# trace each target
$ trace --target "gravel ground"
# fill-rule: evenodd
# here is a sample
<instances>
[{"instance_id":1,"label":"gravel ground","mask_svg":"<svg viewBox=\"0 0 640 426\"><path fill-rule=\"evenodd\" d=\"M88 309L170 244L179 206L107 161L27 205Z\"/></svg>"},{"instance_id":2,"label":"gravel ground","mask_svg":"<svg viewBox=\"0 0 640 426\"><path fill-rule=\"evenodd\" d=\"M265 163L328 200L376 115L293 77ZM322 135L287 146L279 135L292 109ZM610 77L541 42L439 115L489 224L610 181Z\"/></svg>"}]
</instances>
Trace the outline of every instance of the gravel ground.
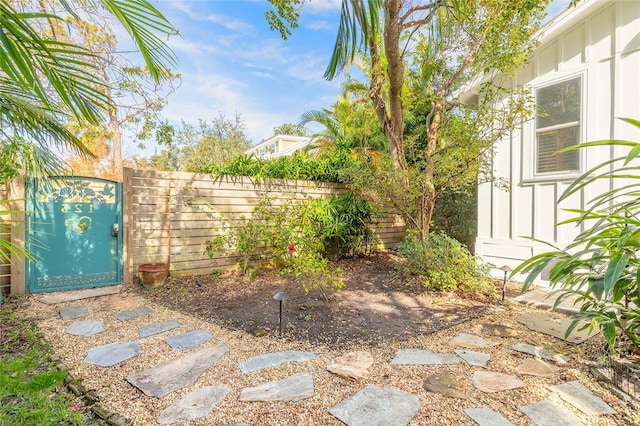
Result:
<instances>
[{"instance_id":1,"label":"gravel ground","mask_svg":"<svg viewBox=\"0 0 640 426\"><path fill-rule=\"evenodd\" d=\"M104 409L127 416L137 425L152 425L162 410L188 392L207 385L226 384L233 390L207 417L188 423L192 425L222 425L240 423L259 425L338 425L343 424L326 411L370 384L399 388L418 396L422 406L410 425L475 425L463 412L464 408L491 407L517 425L533 425L517 407L550 398L575 412L586 425L617 425L640 424L640 418L634 408L600 386L587 371L603 344L599 335L578 346L530 331L513 319L533 309L518 305L495 308L490 314L430 335L417 335L406 340L381 346L368 346L357 344L339 349L269 336L256 337L242 331L235 331L167 308L144 299L142 295L124 291L120 294L54 305L41 304L36 296L31 296L25 305L26 313L37 321L41 330L51 343L53 350L69 367L70 371L86 388L95 390ZM389 363L399 348L418 348L441 352L454 352L448 342L460 332L482 335L482 323L506 324L520 331L521 337L515 338L485 337L500 341L501 345L480 351L491 353L488 370L509 373L529 356L508 350L507 345L523 342L545 346L570 356L571 360L567 368L549 378L518 376L527 384L525 388L488 394L478 390L470 383L473 372L479 368L464 364L448 366L393 366ZM176 353L161 339L195 329L203 329L214 335L213 343L224 341L231 349L197 380L195 385L175 392L159 399L146 396L125 381L126 376L169 361L188 352ZM292 403L276 402L238 403L240 390L308 370L313 375L315 394L312 398ZM548 391L547 386L577 379L618 411L616 415L588 417L573 409ZM144 353L112 367L105 368L83 363L87 350L104 344L138 340ZM374 358L369 380L352 381L329 373L325 368L335 358L353 350L370 350ZM291 349L313 351L319 356L315 360L269 368L243 375L237 365L255 355ZM57 312L62 306L87 305L90 313L89 319L103 320L106 331L89 338L67 335L63 330L72 322L63 322ZM467 399L457 399L426 392L423 388L425 378L438 371L448 371L458 378L461 390L467 395ZM138 327L171 319L178 319L181 328L142 339L138 335ZM113 313L139 306L147 306L154 310L152 314L122 323L113 317Z\"/></svg>"}]
</instances>

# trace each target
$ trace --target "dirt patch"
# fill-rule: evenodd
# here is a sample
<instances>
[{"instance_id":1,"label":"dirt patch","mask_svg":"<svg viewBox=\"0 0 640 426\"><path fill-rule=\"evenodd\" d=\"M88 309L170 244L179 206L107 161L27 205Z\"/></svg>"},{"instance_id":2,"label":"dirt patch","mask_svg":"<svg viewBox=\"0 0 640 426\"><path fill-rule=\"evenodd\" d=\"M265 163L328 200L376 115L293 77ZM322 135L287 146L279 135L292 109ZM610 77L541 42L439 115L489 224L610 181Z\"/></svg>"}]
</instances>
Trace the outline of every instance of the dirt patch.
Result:
<instances>
[{"instance_id":1,"label":"dirt patch","mask_svg":"<svg viewBox=\"0 0 640 426\"><path fill-rule=\"evenodd\" d=\"M497 299L488 299L463 298L453 294L426 294L402 278L396 271L396 260L392 252L382 252L370 256L337 261L332 266L340 268L345 286L341 291L327 295L327 300L317 289L305 294L301 284L287 277L282 277L275 271L267 270L250 280L236 273L171 279L164 287L152 290L138 289L148 298L170 307L234 329L241 329L256 335L279 334L279 304L272 298L277 292L284 291L290 298L283 305L283 335L288 338L335 345L349 343L380 344L407 339L416 334L429 334L462 322L485 315Z\"/></svg>"}]
</instances>

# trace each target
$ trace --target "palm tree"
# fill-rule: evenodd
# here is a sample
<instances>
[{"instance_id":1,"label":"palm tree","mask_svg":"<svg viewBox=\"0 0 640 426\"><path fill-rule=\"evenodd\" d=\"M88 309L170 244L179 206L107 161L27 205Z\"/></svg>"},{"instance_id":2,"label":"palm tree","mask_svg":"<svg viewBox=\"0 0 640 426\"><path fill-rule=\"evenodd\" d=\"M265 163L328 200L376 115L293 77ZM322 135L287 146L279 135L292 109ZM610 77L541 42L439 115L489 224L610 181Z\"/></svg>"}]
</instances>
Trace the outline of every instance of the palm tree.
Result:
<instances>
[{"instance_id":1,"label":"palm tree","mask_svg":"<svg viewBox=\"0 0 640 426\"><path fill-rule=\"evenodd\" d=\"M340 148L344 149L367 148L378 150L385 149L384 136L381 131L367 95L367 89L366 84L354 79L349 79L342 84L342 93L332 107L319 110L312 110L302 113L298 124L305 125L312 122L320 123L325 128L313 135L311 149L315 149L319 152Z\"/></svg>"},{"instance_id":2,"label":"palm tree","mask_svg":"<svg viewBox=\"0 0 640 426\"><path fill-rule=\"evenodd\" d=\"M92 155L79 138L64 126L70 118L93 125L102 123L105 117L114 107L113 101L105 93L105 83L100 78L101 73L92 59L93 54L81 46L55 39L55 24L64 22L63 16L35 11L16 10L8 0L0 0L0 47L3 53L0 65L0 155L16 151L8 147L17 146L21 155L21 165L25 172L35 174L55 170L60 164L52 148L72 150L83 155ZM157 81L161 80L167 67L176 63L175 55L156 34L176 34L177 32L161 13L145 0L130 0L126 2L111 0L90 0L90 6L101 6L115 17L137 45L151 76ZM47 22L51 29L49 38L41 36L35 27ZM59 2L69 15L74 15L73 2Z\"/></svg>"},{"instance_id":3,"label":"palm tree","mask_svg":"<svg viewBox=\"0 0 640 426\"><path fill-rule=\"evenodd\" d=\"M55 150L69 149L83 155L92 155L88 149L75 134L68 130L65 123L70 119L95 125L100 124L114 107L114 102L106 95L105 82L100 79L100 71L92 60L93 54L81 46L56 39L55 24L65 24L64 16L35 11L17 10L9 0L0 0L0 183L10 180L20 171L33 175L57 174L62 166ZM84 3L94 7L100 6L115 17L137 45L152 78L158 82L163 78L165 70L177 62L174 54L157 34L178 34L175 29L158 10L145 0L88 0ZM27 255L24 250L0 238L0 261L10 260L11 254ZM59 1L66 14L75 16L73 1ZM43 37L36 29L36 25L49 25L51 36ZM2 207L0 211L1 216L14 212Z\"/></svg>"}]
</instances>

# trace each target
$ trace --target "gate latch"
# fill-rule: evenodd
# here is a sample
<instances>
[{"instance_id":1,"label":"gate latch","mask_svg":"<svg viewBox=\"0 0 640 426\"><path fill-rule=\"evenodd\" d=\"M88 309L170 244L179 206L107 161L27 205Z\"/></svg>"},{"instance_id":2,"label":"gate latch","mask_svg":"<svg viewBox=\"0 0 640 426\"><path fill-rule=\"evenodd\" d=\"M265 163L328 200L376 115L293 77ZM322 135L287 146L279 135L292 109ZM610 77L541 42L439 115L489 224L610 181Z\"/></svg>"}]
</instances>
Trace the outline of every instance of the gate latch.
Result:
<instances>
[{"instance_id":1,"label":"gate latch","mask_svg":"<svg viewBox=\"0 0 640 426\"><path fill-rule=\"evenodd\" d=\"M112 237L118 237L119 231L119 225L118 223L114 223L112 226L112 228L111 233Z\"/></svg>"}]
</instances>

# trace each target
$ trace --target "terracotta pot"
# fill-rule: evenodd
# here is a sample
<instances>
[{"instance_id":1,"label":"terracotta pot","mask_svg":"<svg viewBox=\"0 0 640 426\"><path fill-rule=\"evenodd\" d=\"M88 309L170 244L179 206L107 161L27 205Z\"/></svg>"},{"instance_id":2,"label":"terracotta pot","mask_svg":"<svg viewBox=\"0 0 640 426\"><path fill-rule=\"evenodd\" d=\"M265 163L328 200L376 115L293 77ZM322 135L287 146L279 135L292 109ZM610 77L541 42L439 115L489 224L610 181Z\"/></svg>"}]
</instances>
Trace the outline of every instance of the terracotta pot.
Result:
<instances>
[{"instance_id":1,"label":"terracotta pot","mask_svg":"<svg viewBox=\"0 0 640 426\"><path fill-rule=\"evenodd\" d=\"M145 288L156 288L162 286L167 278L169 273L170 267L170 263L148 263L139 265L139 270L142 283Z\"/></svg>"}]
</instances>

